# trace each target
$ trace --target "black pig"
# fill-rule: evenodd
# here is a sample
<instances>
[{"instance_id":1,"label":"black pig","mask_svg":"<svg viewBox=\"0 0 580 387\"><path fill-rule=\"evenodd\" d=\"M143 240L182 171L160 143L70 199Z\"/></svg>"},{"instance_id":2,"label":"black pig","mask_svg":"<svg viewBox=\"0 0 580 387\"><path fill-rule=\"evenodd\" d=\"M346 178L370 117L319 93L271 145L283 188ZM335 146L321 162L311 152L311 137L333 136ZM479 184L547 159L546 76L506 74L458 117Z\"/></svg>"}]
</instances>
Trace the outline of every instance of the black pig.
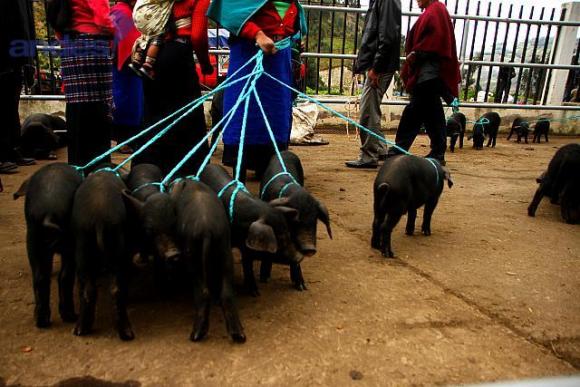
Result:
<instances>
[{"instance_id":1,"label":"black pig","mask_svg":"<svg viewBox=\"0 0 580 387\"><path fill-rule=\"evenodd\" d=\"M21 131L20 150L25 157L33 157L37 159L56 159L55 150L65 145L64 136L64 132L66 132L66 123L60 116L39 113L33 114L26 118L22 124ZM62 133L60 136L55 131Z\"/></svg>"},{"instance_id":2,"label":"black pig","mask_svg":"<svg viewBox=\"0 0 580 387\"><path fill-rule=\"evenodd\" d=\"M459 148L463 148L464 139L466 124L466 118L464 114L459 112L454 114L447 120L446 127L446 133L447 137L450 137L450 150L453 154L458 138L459 140Z\"/></svg>"},{"instance_id":3,"label":"black pig","mask_svg":"<svg viewBox=\"0 0 580 387\"><path fill-rule=\"evenodd\" d=\"M514 121L507 139L509 141L514 133L515 133L517 137L517 141L519 144L524 137L526 145L528 143L529 129L529 122L522 118L518 116Z\"/></svg>"},{"instance_id":4,"label":"black pig","mask_svg":"<svg viewBox=\"0 0 580 387\"><path fill-rule=\"evenodd\" d=\"M50 326L50 287L53 257L55 253L61 254L61 268L58 280L59 284L59 312L63 322L76 322L73 300L73 290L75 278L75 264L70 222L74 196L82 181L82 177L76 169L64 163L53 163L43 167L33 174L31 178L23 183L18 192L14 194L14 200L26 194L25 209L25 217L27 225L27 251L32 273L35 302L35 309L34 313L36 326L41 328Z\"/></svg>"},{"instance_id":5,"label":"black pig","mask_svg":"<svg viewBox=\"0 0 580 387\"><path fill-rule=\"evenodd\" d=\"M296 249L292 240L288 223L298 218L298 211L286 206L278 206L274 207L243 190L239 190L235 200L233 217L231 221L232 231L232 246L239 248L242 254L242 261L245 285L250 293L255 296L259 294L253 270L253 260L273 260L277 263L288 264L299 264L304 256ZM221 166L213 165L208 165L201 174L201 180L217 193L232 181L231 176ZM236 186L231 186L222 194L221 201L227 212L230 208L230 199ZM270 254L260 254L261 251Z\"/></svg>"},{"instance_id":6,"label":"black pig","mask_svg":"<svg viewBox=\"0 0 580 387\"><path fill-rule=\"evenodd\" d=\"M549 163L547 171L538 179L539 186L528 208L528 216L535 216L538 205L544 196L550 197L553 204L560 204L562 217L566 222L571 224L580 223L580 144L569 144L560 148Z\"/></svg>"},{"instance_id":7,"label":"black pig","mask_svg":"<svg viewBox=\"0 0 580 387\"><path fill-rule=\"evenodd\" d=\"M183 258L193 279L194 301L194 316L193 329L189 339L193 341L200 341L207 335L209 324L209 313L212 300L221 304L228 333L234 342L243 343L246 339L234 300L233 283L233 259L230 241L230 224L223 206L215 193L205 184L188 180L182 180L172 187L171 196L176 202L178 224L177 235L180 247L183 252Z\"/></svg>"},{"instance_id":8,"label":"black pig","mask_svg":"<svg viewBox=\"0 0 580 387\"><path fill-rule=\"evenodd\" d=\"M388 158L379 171L374 183L374 216L371 246L376 249L380 249L385 257L394 257L394 253L391 247L391 235L392 231L399 221L402 215L408 213L406 229L407 235L413 235L418 207L425 205L422 229L423 234L427 236L431 235L431 218L443 189L445 179L450 189L453 184L448 171L440 165L438 161L410 155L401 155L394 157Z\"/></svg>"},{"instance_id":9,"label":"black pig","mask_svg":"<svg viewBox=\"0 0 580 387\"><path fill-rule=\"evenodd\" d=\"M97 170L86 178L75 194L71 224L75 239L75 257L79 281L80 315L73 333L79 336L91 333L95 315L97 292L97 276L104 269L112 274L112 279L110 289L113 300L115 320L115 326L121 340L132 340L134 336L127 313L128 281L133 248L135 224L130 215L130 208L123 193L127 188L119 176L109 170Z\"/></svg>"},{"instance_id":10,"label":"black pig","mask_svg":"<svg viewBox=\"0 0 580 387\"><path fill-rule=\"evenodd\" d=\"M473 140L473 147L477 150L483 149L483 144L485 140L485 136L489 137L488 138L487 147L496 147L496 141L500 123L501 120L499 114L495 112L486 113L474 124L472 136Z\"/></svg>"},{"instance_id":11,"label":"black pig","mask_svg":"<svg viewBox=\"0 0 580 387\"><path fill-rule=\"evenodd\" d=\"M276 155L273 156L262 178L260 188L262 199L268 202L273 206L286 206L294 209L299 212L297 219L290 222L291 234L298 249L304 256L313 256L316 252L317 221L321 220L325 224L328 234L332 239L332 234L328 211L324 205L313 197L303 186L304 182L304 173L299 157L290 151L282 151L281 155L288 172L293 176L295 180L287 175L281 175L273 179L277 175L282 172L282 168ZM302 290L306 289L300 265L293 263L290 267L291 279L297 289ZM271 261L267 260L261 263L260 279L265 282L271 277Z\"/></svg>"},{"instance_id":12,"label":"black pig","mask_svg":"<svg viewBox=\"0 0 580 387\"><path fill-rule=\"evenodd\" d=\"M541 136L544 136L546 142L548 142L548 137L550 126L550 121L546 119L541 119L536 122L534 129L534 134L533 143L540 143L541 141Z\"/></svg>"}]
</instances>

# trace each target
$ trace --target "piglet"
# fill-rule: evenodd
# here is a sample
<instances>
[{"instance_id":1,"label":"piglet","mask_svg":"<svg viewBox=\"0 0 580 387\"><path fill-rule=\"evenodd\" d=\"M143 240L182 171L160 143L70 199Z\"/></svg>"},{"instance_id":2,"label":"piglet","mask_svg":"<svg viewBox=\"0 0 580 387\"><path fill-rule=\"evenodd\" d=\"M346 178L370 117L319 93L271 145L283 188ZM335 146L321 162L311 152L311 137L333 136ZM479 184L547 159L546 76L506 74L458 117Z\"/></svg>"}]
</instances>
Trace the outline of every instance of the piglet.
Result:
<instances>
[{"instance_id":1,"label":"piglet","mask_svg":"<svg viewBox=\"0 0 580 387\"><path fill-rule=\"evenodd\" d=\"M231 200L233 193L236 189L236 185L230 185L223 193L220 199L229 216L230 204L233 204L233 211L231 220L232 234L232 246L239 248L242 254L242 262L245 285L250 294L254 296L259 295L253 269L253 260L271 260L276 263L280 263L288 265L299 264L303 258L303 254L294 246L288 224L298 219L298 210L285 206L273 206L257 198L242 189L238 191L235 200ZM208 165L201 174L201 181L208 185L214 192L218 193L234 180L223 167L215 165Z\"/></svg>"},{"instance_id":2,"label":"piglet","mask_svg":"<svg viewBox=\"0 0 580 387\"><path fill-rule=\"evenodd\" d=\"M501 119L498 113L494 112L489 112L481 116L479 120L474 124L473 131L471 138L473 138L473 147L477 150L483 149L483 145L485 140L485 136L489 137L488 138L487 147L495 147Z\"/></svg>"},{"instance_id":3,"label":"piglet","mask_svg":"<svg viewBox=\"0 0 580 387\"><path fill-rule=\"evenodd\" d=\"M37 159L57 159L54 151L60 147L65 146L64 137L64 132L66 132L66 122L60 117L56 115L52 115L41 113L29 115L22 124L21 130L20 149L23 155L27 157L33 157ZM60 135L55 132L63 133Z\"/></svg>"},{"instance_id":4,"label":"piglet","mask_svg":"<svg viewBox=\"0 0 580 387\"><path fill-rule=\"evenodd\" d=\"M82 181L80 173L70 165L63 163L53 163L42 167L23 183L19 190L14 195L14 200L26 195L24 210L27 227L27 251L33 279L33 287L35 302L35 309L34 313L36 326L41 328L50 326L50 287L53 258L55 253L61 254L61 268L58 280L59 284L59 312L63 322L76 322L76 315L74 311L73 292L75 277L75 265L73 247L73 238L70 227L70 220L75 194Z\"/></svg>"},{"instance_id":5,"label":"piglet","mask_svg":"<svg viewBox=\"0 0 580 387\"><path fill-rule=\"evenodd\" d=\"M519 144L524 137L526 145L528 143L529 127L529 122L522 118L518 116L514 121L507 139L509 141L514 133L515 133L517 137L517 141Z\"/></svg>"},{"instance_id":6,"label":"piglet","mask_svg":"<svg viewBox=\"0 0 580 387\"><path fill-rule=\"evenodd\" d=\"M558 149L549 164L547 170L541 177L537 179L539 186L528 208L528 216L535 216L538 205L544 196L548 196L553 204L560 204L561 208L561 216L566 222L571 224L580 223L580 144L568 144Z\"/></svg>"},{"instance_id":7,"label":"piglet","mask_svg":"<svg viewBox=\"0 0 580 387\"><path fill-rule=\"evenodd\" d=\"M233 283L233 259L230 241L230 224L224 208L214 191L204 184L185 179L173 185L170 197L176 202L177 214L177 237L183 254L183 258L193 281L194 299L194 316L193 329L189 339L193 341L200 341L207 335L209 324L209 315L211 302L219 302L222 308L228 333L234 342L243 343L246 339L234 300Z\"/></svg>"},{"instance_id":8,"label":"piglet","mask_svg":"<svg viewBox=\"0 0 580 387\"><path fill-rule=\"evenodd\" d=\"M297 218L289 223L291 234L294 242L299 251L305 256L313 256L316 252L317 221L321 221L325 224L328 235L332 239L332 233L328 211L324 205L313 197L303 186L304 182L303 168L298 156L290 151L282 151L281 156L290 176L286 174L279 175L283 170L277 155L273 156L262 178L260 187L261 197L275 207L284 206L295 209L298 213ZM291 280L297 290L307 290L302 274L300 265L293 263L290 267ZM270 277L271 273L272 261L266 260L261 263L260 278L265 283Z\"/></svg>"},{"instance_id":9,"label":"piglet","mask_svg":"<svg viewBox=\"0 0 580 387\"><path fill-rule=\"evenodd\" d=\"M408 213L406 229L407 235L414 235L415 222L418 208L425 205L422 229L423 234L427 236L431 235L431 219L443 189L444 180L447 180L450 189L453 184L449 171L441 166L437 160L424 158L411 155L399 155L387 159L379 171L374 183L374 216L371 245L374 249L379 249L385 257L395 257L391 245L391 235L392 231L399 221L402 215Z\"/></svg>"},{"instance_id":10,"label":"piglet","mask_svg":"<svg viewBox=\"0 0 580 387\"><path fill-rule=\"evenodd\" d=\"M546 119L541 119L536 122L534 129L534 134L533 143L540 143L541 141L541 137L544 136L546 142L548 142L548 137L550 126L550 121Z\"/></svg>"},{"instance_id":11,"label":"piglet","mask_svg":"<svg viewBox=\"0 0 580 387\"><path fill-rule=\"evenodd\" d=\"M466 116L462 113L458 112L453 114L447 121L446 126L446 133L447 137L450 137L450 150L453 154L458 138L459 140L459 148L463 148L466 124Z\"/></svg>"},{"instance_id":12,"label":"piglet","mask_svg":"<svg viewBox=\"0 0 580 387\"><path fill-rule=\"evenodd\" d=\"M103 270L112 274L110 289L114 307L115 325L121 340L132 340L134 336L127 313L128 284L135 238L134 234L137 224L124 195L126 187L121 178L115 173L109 170L97 170L86 178L75 194L71 224L75 240L75 257L79 281L80 315L73 333L79 337L90 333L94 323L97 293L97 277Z\"/></svg>"}]
</instances>

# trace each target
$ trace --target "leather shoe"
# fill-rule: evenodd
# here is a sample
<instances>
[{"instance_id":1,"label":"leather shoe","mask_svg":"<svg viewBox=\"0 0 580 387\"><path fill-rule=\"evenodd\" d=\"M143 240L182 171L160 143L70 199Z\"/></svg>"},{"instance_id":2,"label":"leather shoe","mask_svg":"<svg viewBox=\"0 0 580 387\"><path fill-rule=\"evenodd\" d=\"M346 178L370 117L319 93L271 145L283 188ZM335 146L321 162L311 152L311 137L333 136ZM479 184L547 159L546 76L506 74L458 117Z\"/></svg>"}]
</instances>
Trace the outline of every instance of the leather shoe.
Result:
<instances>
[{"instance_id":1,"label":"leather shoe","mask_svg":"<svg viewBox=\"0 0 580 387\"><path fill-rule=\"evenodd\" d=\"M17 165L20 166L26 166L35 165L36 163L35 159L31 158L20 157L12 161Z\"/></svg>"},{"instance_id":2,"label":"leather shoe","mask_svg":"<svg viewBox=\"0 0 580 387\"><path fill-rule=\"evenodd\" d=\"M376 169L378 165L377 161L373 161L365 162L361 160L356 160L352 161L349 161L345 162L346 167L352 168L363 169Z\"/></svg>"}]
</instances>

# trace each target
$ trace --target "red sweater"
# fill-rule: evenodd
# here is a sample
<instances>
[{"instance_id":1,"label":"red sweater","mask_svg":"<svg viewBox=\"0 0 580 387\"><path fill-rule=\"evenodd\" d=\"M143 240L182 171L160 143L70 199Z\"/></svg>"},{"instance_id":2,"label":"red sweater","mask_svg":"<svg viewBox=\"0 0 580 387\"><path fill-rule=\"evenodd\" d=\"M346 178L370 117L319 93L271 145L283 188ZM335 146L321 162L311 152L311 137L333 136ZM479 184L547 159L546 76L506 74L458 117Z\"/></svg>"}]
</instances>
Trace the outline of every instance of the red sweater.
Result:
<instances>
[{"instance_id":1,"label":"red sweater","mask_svg":"<svg viewBox=\"0 0 580 387\"><path fill-rule=\"evenodd\" d=\"M258 31L263 31L267 36L271 37L276 36L285 37L294 35L296 32L296 23L298 15L298 9L294 1L291 4L284 17L285 18L281 18L273 3L269 1L246 23L240 32L240 36L244 38L254 40Z\"/></svg>"},{"instance_id":2,"label":"red sweater","mask_svg":"<svg viewBox=\"0 0 580 387\"><path fill-rule=\"evenodd\" d=\"M108 0L70 0L72 11L72 22L71 29L76 32L83 34L102 35L108 35L112 36L114 32L114 27L110 17L110 9Z\"/></svg>"},{"instance_id":3,"label":"red sweater","mask_svg":"<svg viewBox=\"0 0 580 387\"><path fill-rule=\"evenodd\" d=\"M197 57L201 64L210 64L208 52L209 47L208 38L208 19L206 15L211 0L184 0L174 3L172 16L175 22L179 24L179 19L191 18L191 24L177 29L176 36L183 37L190 39Z\"/></svg>"}]
</instances>

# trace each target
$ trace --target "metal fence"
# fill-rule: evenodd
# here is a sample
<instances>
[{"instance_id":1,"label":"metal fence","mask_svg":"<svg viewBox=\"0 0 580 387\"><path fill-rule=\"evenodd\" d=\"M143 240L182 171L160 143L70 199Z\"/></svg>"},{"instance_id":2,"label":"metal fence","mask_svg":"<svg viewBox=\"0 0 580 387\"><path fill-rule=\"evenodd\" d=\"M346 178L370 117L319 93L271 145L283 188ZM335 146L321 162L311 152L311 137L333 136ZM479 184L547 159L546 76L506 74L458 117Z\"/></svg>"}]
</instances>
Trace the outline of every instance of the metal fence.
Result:
<instances>
[{"instance_id":1,"label":"metal fence","mask_svg":"<svg viewBox=\"0 0 580 387\"><path fill-rule=\"evenodd\" d=\"M545 7L519 7L499 1L486 2L470 0L444 0L453 19L462 69L461 100L469 103L495 102L507 107L521 105L545 105L547 100L547 89L554 70L559 69L569 70L567 93L577 84L580 71L578 60L580 49L580 39L574 55L565 63L554 63L560 36L564 28L578 29L580 22L565 22L565 13L560 9ZM352 68L363 29L365 9L359 0L303 0L310 30L305 42L306 49L302 56L307 69L303 87L308 94L321 96L326 102L343 102L346 97L357 94L362 80L352 74ZM26 92L38 98L51 98L60 94L60 78L57 45L50 27L37 22L37 31L40 42L37 60L37 85ZM403 9L402 34L406 36L420 12L414 5L415 0L402 0ZM498 73L501 66L513 68L515 75L509 85L507 98L498 99ZM35 2L35 18L44 19L45 0L30 0ZM218 45L211 48L211 53L227 57L227 48L220 46L217 38ZM404 95L400 79L395 75L394 96ZM400 104L405 102L390 100L391 104ZM401 55L403 55L404 38L401 43Z\"/></svg>"}]
</instances>

